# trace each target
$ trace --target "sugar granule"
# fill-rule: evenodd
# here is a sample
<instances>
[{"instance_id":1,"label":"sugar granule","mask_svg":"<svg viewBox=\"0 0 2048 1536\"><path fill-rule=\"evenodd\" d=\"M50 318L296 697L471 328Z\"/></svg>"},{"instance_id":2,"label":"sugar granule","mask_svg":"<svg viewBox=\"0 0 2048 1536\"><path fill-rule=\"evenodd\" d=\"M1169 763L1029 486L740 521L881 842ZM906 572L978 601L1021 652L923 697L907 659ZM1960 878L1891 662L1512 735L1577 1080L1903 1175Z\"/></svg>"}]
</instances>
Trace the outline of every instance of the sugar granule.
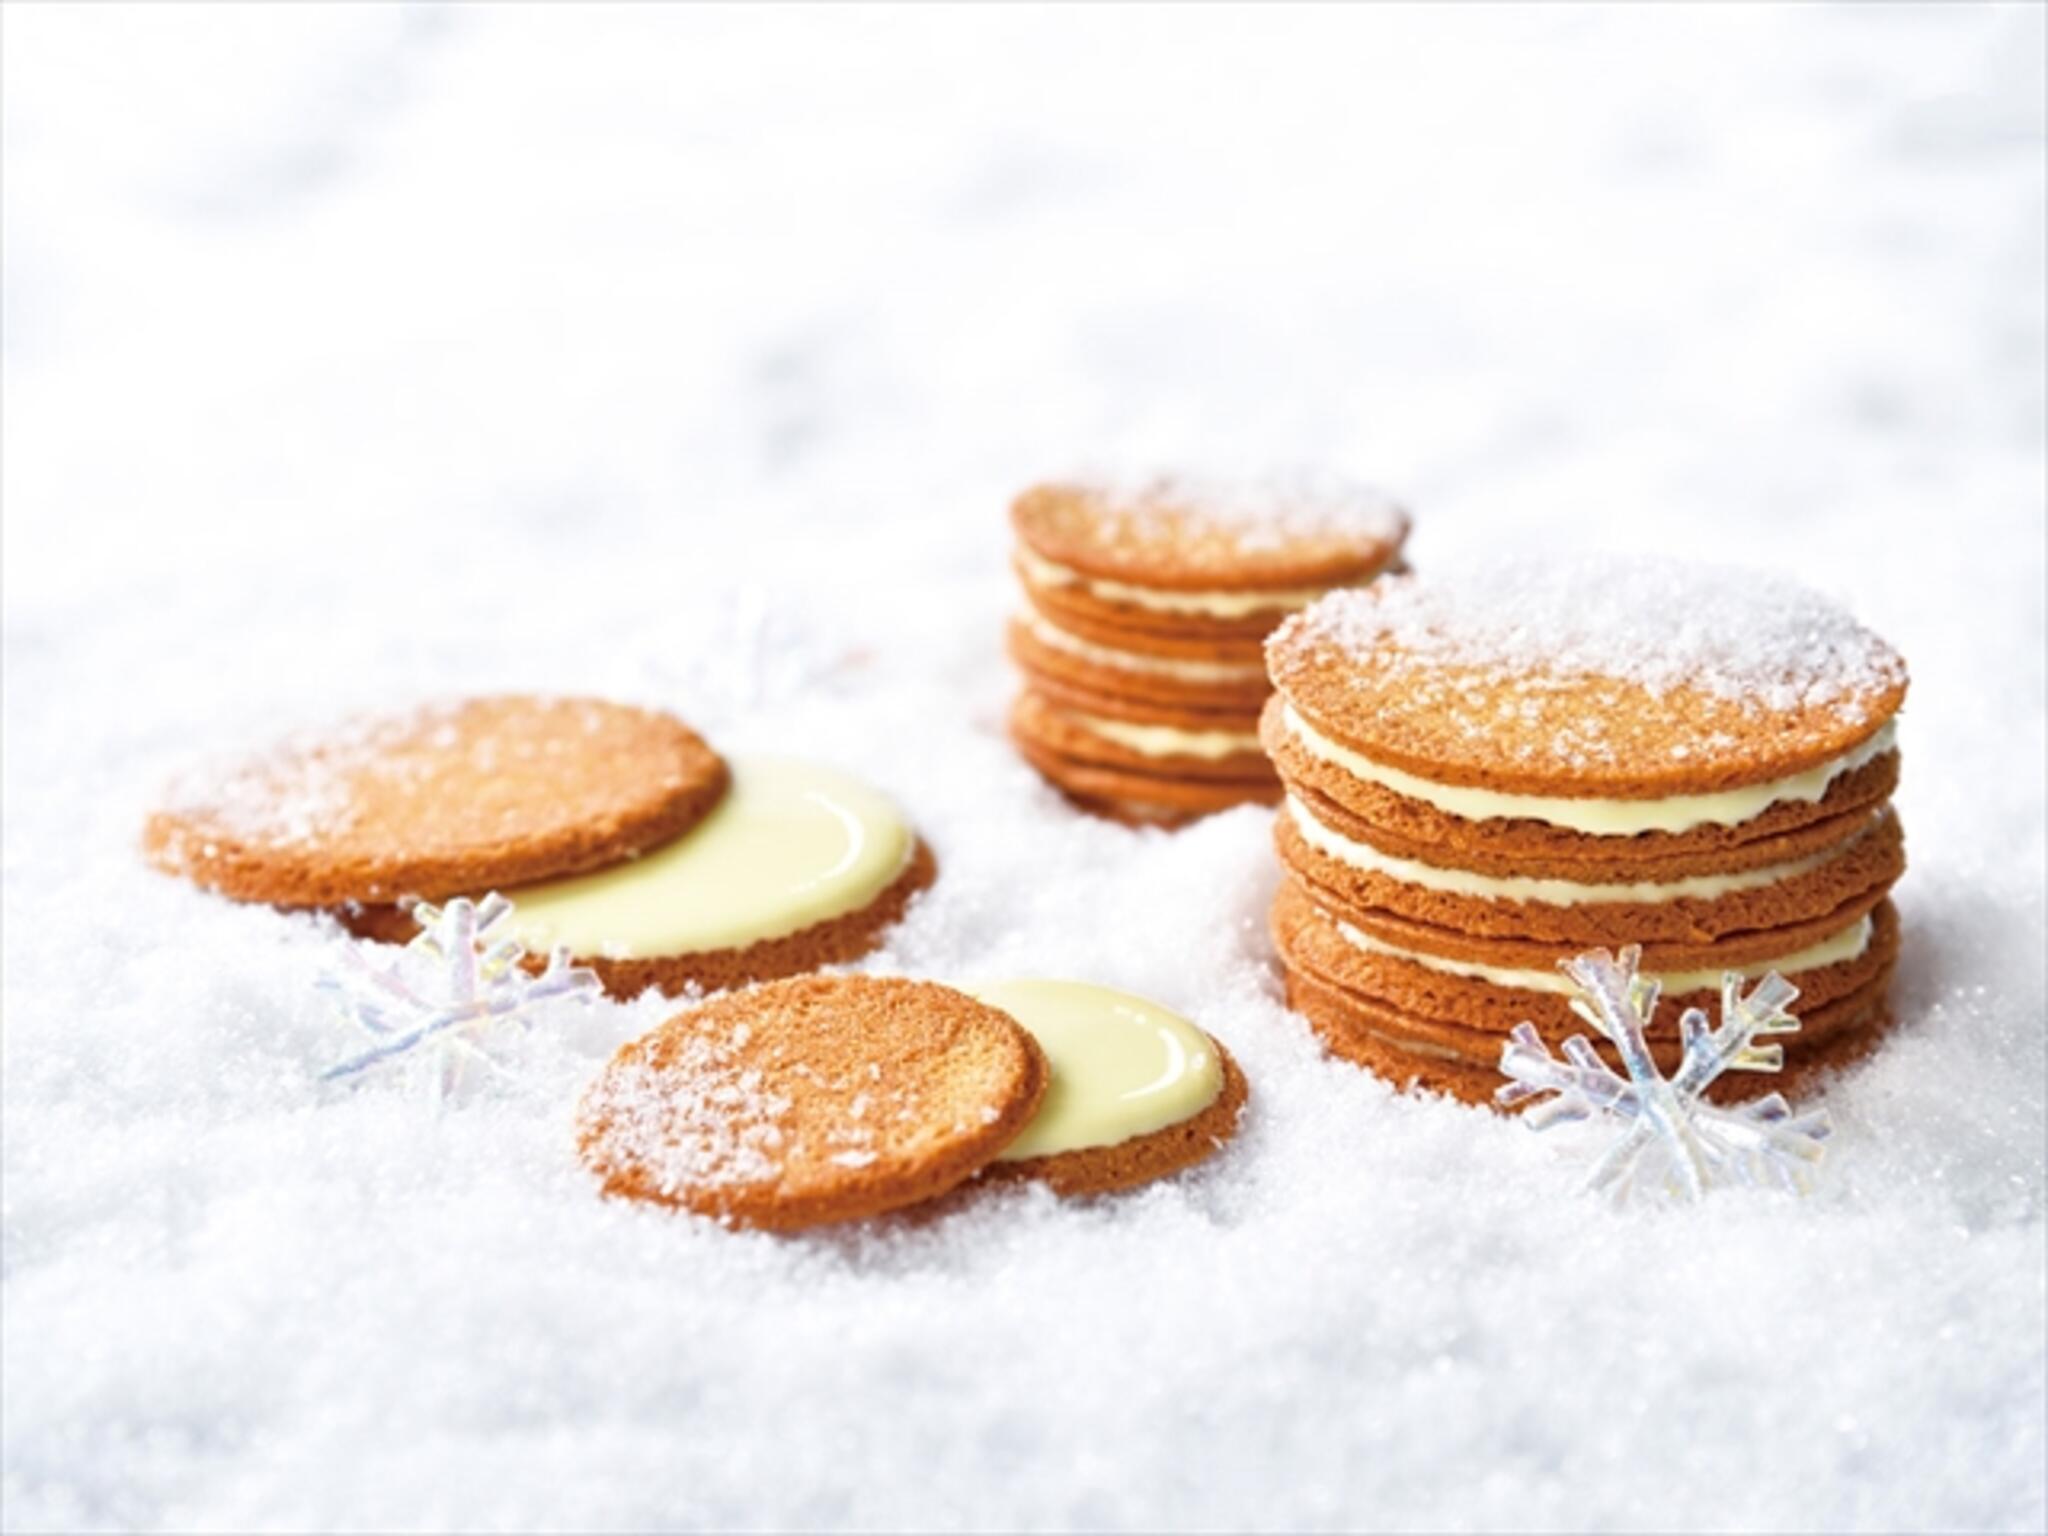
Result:
<instances>
[{"instance_id":1,"label":"sugar granule","mask_svg":"<svg viewBox=\"0 0 2048 1536\"><path fill-rule=\"evenodd\" d=\"M1379 666L1414 674L1420 686L1456 687L1474 677L1536 691L1577 676L1631 681L1658 695L1683 686L1771 711L1837 705L1881 691L1904 679L1904 662L1892 647L1828 599L1776 573L1644 557L1527 557L1485 561L1384 580L1367 589L1333 593L1287 624L1275 646L1301 640L1332 645ZM1447 684L1431 678L1440 667L1467 669L1467 677ZM1584 750L1598 754L1598 738L1589 737Z\"/></svg>"}]
</instances>

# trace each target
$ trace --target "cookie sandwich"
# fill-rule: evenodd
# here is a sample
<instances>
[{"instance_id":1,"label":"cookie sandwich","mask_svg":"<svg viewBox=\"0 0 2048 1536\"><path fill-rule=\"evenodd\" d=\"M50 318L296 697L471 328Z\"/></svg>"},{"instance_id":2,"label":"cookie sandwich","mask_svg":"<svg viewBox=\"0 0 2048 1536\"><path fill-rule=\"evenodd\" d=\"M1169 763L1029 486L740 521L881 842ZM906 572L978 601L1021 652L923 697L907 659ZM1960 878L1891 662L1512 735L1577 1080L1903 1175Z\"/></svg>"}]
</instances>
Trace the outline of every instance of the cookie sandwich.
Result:
<instances>
[{"instance_id":1,"label":"cookie sandwich","mask_svg":"<svg viewBox=\"0 0 2048 1536\"><path fill-rule=\"evenodd\" d=\"M1713 1010L1722 974L1779 972L1800 989L1801 1030L1786 1037L1784 1077L1724 1077L1716 1089L1759 1094L1857 1057L1881 1038L1900 927L1888 894L1905 867L1901 827L1889 801L1900 772L1895 729L1908 675L1893 649L1833 604L1788 582L1754 573L1631 560L1504 562L1430 580L1405 576L1325 599L1283 625L1266 647L1275 695L1262 712L1261 737L1286 786L1274 833L1284 877L1270 915L1290 999L1333 1051L1393 1079L1479 1102L1491 1097L1505 1033L1527 1019L1553 1047L1583 1030L1558 962L1587 949L1641 945L1643 972L1664 986L1651 1044L1667 1071L1679 1057L1678 1016L1689 1005Z\"/></svg>"},{"instance_id":2,"label":"cookie sandwich","mask_svg":"<svg viewBox=\"0 0 2048 1536\"><path fill-rule=\"evenodd\" d=\"M770 758L729 764L672 715L595 700L508 696L437 705L296 737L262 754L189 779L146 826L144 849L158 866L237 899L332 911L357 935L401 942L415 934L411 904L498 891L514 902L507 932L535 956L564 945L616 995L720 988L812 970L866 954L936 874L932 855L890 800L852 777L815 763Z\"/></svg>"},{"instance_id":3,"label":"cookie sandwich","mask_svg":"<svg viewBox=\"0 0 2048 1536\"><path fill-rule=\"evenodd\" d=\"M1074 982L1019 980L969 993L934 983L862 975L790 979L734 991L678 1015L619 1050L584 1094L576 1116L579 1152L607 1195L680 1208L734 1226L787 1232L922 1206L981 1179L1038 1179L1065 1195L1104 1193L1159 1179L1209 1157L1233 1135L1247 1095L1243 1075L1222 1047L1190 1023L1140 998Z\"/></svg>"},{"instance_id":4,"label":"cookie sandwich","mask_svg":"<svg viewBox=\"0 0 2048 1536\"><path fill-rule=\"evenodd\" d=\"M1405 514L1375 492L1327 480L1228 485L1162 477L1128 484L1083 479L1033 486L1013 503L1014 565L1025 602L1009 624L1008 649L1024 680L1008 721L1016 748L1049 782L1085 808L1126 821L1176 823L1246 802L1273 801L1280 787L1256 734L1259 711L1269 691L1260 645L1276 624L1330 590L1367 584L1396 563L1409 525Z\"/></svg>"}]
</instances>

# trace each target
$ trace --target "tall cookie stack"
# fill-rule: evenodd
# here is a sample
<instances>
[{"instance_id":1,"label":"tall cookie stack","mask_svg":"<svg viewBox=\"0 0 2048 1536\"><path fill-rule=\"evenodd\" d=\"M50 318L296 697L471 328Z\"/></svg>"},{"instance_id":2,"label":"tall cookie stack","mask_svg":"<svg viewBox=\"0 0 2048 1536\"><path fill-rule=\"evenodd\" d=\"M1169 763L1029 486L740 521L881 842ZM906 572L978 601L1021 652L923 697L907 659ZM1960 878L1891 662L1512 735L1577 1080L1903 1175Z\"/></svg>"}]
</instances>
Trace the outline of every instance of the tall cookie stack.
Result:
<instances>
[{"instance_id":1,"label":"tall cookie stack","mask_svg":"<svg viewBox=\"0 0 2048 1536\"><path fill-rule=\"evenodd\" d=\"M1014 502L1015 565L1027 602L1009 628L1009 648L1026 681L1009 717L1012 740L1046 779L1086 809L1127 821L1172 824L1239 804L1277 800L1280 785L1258 742L1257 717L1269 691L1261 645L1276 624L1333 589L1362 586L1396 563L1409 525L1405 514L1374 492L1329 482L1226 486L1157 479L1133 485L1075 481L1034 487Z\"/></svg>"},{"instance_id":2,"label":"tall cookie stack","mask_svg":"<svg viewBox=\"0 0 2048 1536\"><path fill-rule=\"evenodd\" d=\"M1815 594L1753 573L1599 560L1488 567L1440 581L1401 577L1326 599L1279 628L1266 650L1277 693L1262 715L1261 736L1286 785L1275 837L1285 876L1270 917L1291 1000L1334 1052L1395 1080L1483 1102L1502 1081L1497 1069L1506 1032L1528 1019L1553 1048L1587 1028L1571 1013L1559 961L1590 948L1642 947L1642 971L1664 987L1650 1038L1663 1069L1677 1064L1679 1012L1692 1005L1716 1012L1721 974L1779 972L1800 989L1801 1031L1785 1037L1785 1076L1731 1074L1719 1081L1734 1095L1762 1093L1859 1056L1881 1037L1899 930L1888 892L1905 867L1900 825L1889 803L1900 770L1893 725L1908 685L1903 661L1887 644Z\"/></svg>"}]
</instances>

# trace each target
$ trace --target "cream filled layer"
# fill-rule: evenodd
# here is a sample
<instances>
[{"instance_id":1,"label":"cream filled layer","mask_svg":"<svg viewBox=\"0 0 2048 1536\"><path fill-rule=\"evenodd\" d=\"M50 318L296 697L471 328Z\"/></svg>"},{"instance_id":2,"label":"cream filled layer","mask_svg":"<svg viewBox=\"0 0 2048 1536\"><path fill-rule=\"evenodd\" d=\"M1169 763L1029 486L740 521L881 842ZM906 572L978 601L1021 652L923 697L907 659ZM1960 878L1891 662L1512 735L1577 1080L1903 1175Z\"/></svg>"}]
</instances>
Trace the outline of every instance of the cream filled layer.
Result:
<instances>
[{"instance_id":1,"label":"cream filled layer","mask_svg":"<svg viewBox=\"0 0 2048 1536\"><path fill-rule=\"evenodd\" d=\"M1333 589L1329 587L1185 591L1151 587L1086 576L1070 567L1050 561L1021 545L1016 550L1016 559L1033 585L1044 587L1078 587L1107 601L1124 602L1162 612L1184 612L1222 618L1240 618L1262 613L1285 613L1304 608Z\"/></svg>"},{"instance_id":2,"label":"cream filled layer","mask_svg":"<svg viewBox=\"0 0 2048 1536\"><path fill-rule=\"evenodd\" d=\"M1237 665L1162 657L1097 644L1078 638L1032 613L1022 616L1022 620L1035 639L1053 648L1105 667L1196 681L1233 682L1264 678L1266 669L1256 664Z\"/></svg>"},{"instance_id":3,"label":"cream filled layer","mask_svg":"<svg viewBox=\"0 0 2048 1536\"><path fill-rule=\"evenodd\" d=\"M1051 1068L1051 1081L1036 1115L998 1160L1013 1161L1118 1144L1189 1120L1213 1104L1224 1086L1220 1062L1210 1039L1189 1021L1145 999L1091 984L1051 980L1018 980L972 990L972 995L1010 1015L1039 1041Z\"/></svg>"},{"instance_id":4,"label":"cream filled layer","mask_svg":"<svg viewBox=\"0 0 2048 1536\"><path fill-rule=\"evenodd\" d=\"M1629 836L1651 831L1680 833L1701 825L1739 825L1783 801L1819 802L1835 779L1891 750L1896 738L1895 722L1889 721L1852 751L1793 776L1723 791L1637 800L1528 795L1440 783L1378 763L1316 731L1289 702L1283 705L1283 722L1291 737L1312 756L1359 778L1466 820L1529 819L1596 836Z\"/></svg>"},{"instance_id":5,"label":"cream filled layer","mask_svg":"<svg viewBox=\"0 0 2048 1536\"><path fill-rule=\"evenodd\" d=\"M534 952L565 943L575 956L614 959L657 958L736 948L794 933L865 907L898 879L915 853L915 836L894 805L877 791L836 770L796 760L760 759L732 763L730 789L699 825L659 849L609 869L512 890L511 934Z\"/></svg>"},{"instance_id":6,"label":"cream filled layer","mask_svg":"<svg viewBox=\"0 0 2048 1536\"><path fill-rule=\"evenodd\" d=\"M1075 711L1061 710L1061 714L1090 732L1145 757L1192 756L1213 760L1261 749L1257 732L1221 730L1196 730L1118 720Z\"/></svg>"},{"instance_id":7,"label":"cream filled layer","mask_svg":"<svg viewBox=\"0 0 2048 1536\"><path fill-rule=\"evenodd\" d=\"M1330 919L1348 942L1365 953L1401 959L1441 973L1485 981L1499 987L1566 996L1575 995L1576 988L1561 972L1494 966L1418 952L1374 938L1341 919ZM1872 934L1872 922L1868 915L1835 934L1801 950L1776 958L1727 968L1748 979L1773 971L1789 975L1855 959L1866 951ZM1645 978L1659 982L1667 996L1714 989L1720 986L1724 969L1645 973Z\"/></svg>"},{"instance_id":8,"label":"cream filled layer","mask_svg":"<svg viewBox=\"0 0 2048 1536\"><path fill-rule=\"evenodd\" d=\"M1440 867L1392 856L1325 826L1299 798L1289 795L1285 807L1305 842L1348 868L1388 877L1408 885L1452 894L1498 900L1568 906L1610 903L1661 904L1684 899L1709 900L1736 892L1766 887L1808 872L1837 855L1835 848L1803 858L1741 872L1686 877L1666 882L1585 883L1552 878L1491 876L1472 871Z\"/></svg>"}]
</instances>

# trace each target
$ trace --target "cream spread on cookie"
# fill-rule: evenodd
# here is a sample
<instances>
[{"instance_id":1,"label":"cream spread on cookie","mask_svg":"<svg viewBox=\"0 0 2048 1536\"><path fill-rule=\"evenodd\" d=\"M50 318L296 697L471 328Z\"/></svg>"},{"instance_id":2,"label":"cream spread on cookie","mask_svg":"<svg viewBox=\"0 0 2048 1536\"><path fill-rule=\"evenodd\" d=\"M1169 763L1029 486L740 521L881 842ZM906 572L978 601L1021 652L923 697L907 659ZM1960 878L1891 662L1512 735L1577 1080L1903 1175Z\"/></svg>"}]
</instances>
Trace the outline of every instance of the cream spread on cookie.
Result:
<instances>
[{"instance_id":1,"label":"cream spread on cookie","mask_svg":"<svg viewBox=\"0 0 2048 1536\"><path fill-rule=\"evenodd\" d=\"M1018 546L1015 559L1032 585L1042 588L1077 587L1106 601L1127 603L1157 611L1187 613L1230 619L1270 613L1285 613L1305 608L1332 589L1323 587L1185 591L1139 585L1089 576Z\"/></svg>"},{"instance_id":2,"label":"cream spread on cookie","mask_svg":"<svg viewBox=\"0 0 2048 1536\"><path fill-rule=\"evenodd\" d=\"M1060 714L1094 734L1144 757L1193 756L1212 760L1261 750L1256 732L1184 728L1119 720L1063 709Z\"/></svg>"},{"instance_id":3,"label":"cream spread on cookie","mask_svg":"<svg viewBox=\"0 0 2048 1536\"><path fill-rule=\"evenodd\" d=\"M1873 930L1872 918L1865 916L1846 928L1806 948L1781 957L1716 969L1653 973L1645 970L1644 977L1659 982L1667 996L1719 988L1725 970L1752 979L1772 970L1787 975L1854 960L1867 950ZM1578 990L1561 971L1501 967L1419 952L1376 939L1347 922L1333 917L1331 921L1347 941L1363 952L1407 961L1441 973L1481 980L1503 988L1571 996Z\"/></svg>"},{"instance_id":4,"label":"cream spread on cookie","mask_svg":"<svg viewBox=\"0 0 2048 1536\"><path fill-rule=\"evenodd\" d=\"M538 953L563 943L578 957L646 959L739 948L829 921L870 904L898 879L914 854L915 836L894 805L877 791L831 768L798 760L756 759L731 764L732 783L724 798L697 826L674 841L613 868L511 890L513 936Z\"/></svg>"},{"instance_id":5,"label":"cream spread on cookie","mask_svg":"<svg viewBox=\"0 0 2048 1536\"><path fill-rule=\"evenodd\" d=\"M1031 613L1022 617L1022 622L1039 643L1101 666L1196 681L1234 682L1265 678L1265 668L1258 664L1233 664L1164 657L1094 643L1079 638Z\"/></svg>"},{"instance_id":6,"label":"cream spread on cookie","mask_svg":"<svg viewBox=\"0 0 2048 1536\"><path fill-rule=\"evenodd\" d=\"M1051 1064L1051 1081L1037 1114L998 1160L1014 1161L1119 1144L1186 1121L1211 1106L1223 1088L1221 1065L1212 1041L1191 1022L1143 998L1090 984L1055 980L1018 980L972 989L974 997L1010 1015L1036 1038Z\"/></svg>"},{"instance_id":7,"label":"cream spread on cookie","mask_svg":"<svg viewBox=\"0 0 2048 1536\"><path fill-rule=\"evenodd\" d=\"M1661 904L1685 899L1710 900L1736 892L1762 888L1808 873L1841 853L1834 847L1804 858L1733 873L1700 875L1660 882L1579 882L1554 878L1493 876L1396 857L1327 827L1297 796L1288 796L1285 809L1304 840L1315 849L1350 868L1426 889L1486 899L1568 906L1608 903Z\"/></svg>"},{"instance_id":8,"label":"cream spread on cookie","mask_svg":"<svg viewBox=\"0 0 2048 1536\"><path fill-rule=\"evenodd\" d=\"M1638 800L1530 795L1440 783L1379 763L1315 730L1290 703L1283 705L1283 722L1292 740L1312 756L1356 777L1466 820L1529 819L1596 836L1629 836L1649 831L1679 833L1701 825L1733 826L1752 819L1776 803L1791 801L1815 803L1823 799L1834 780L1894 748L1896 722L1890 721L1851 751L1798 774L1758 784L1707 793Z\"/></svg>"}]
</instances>

